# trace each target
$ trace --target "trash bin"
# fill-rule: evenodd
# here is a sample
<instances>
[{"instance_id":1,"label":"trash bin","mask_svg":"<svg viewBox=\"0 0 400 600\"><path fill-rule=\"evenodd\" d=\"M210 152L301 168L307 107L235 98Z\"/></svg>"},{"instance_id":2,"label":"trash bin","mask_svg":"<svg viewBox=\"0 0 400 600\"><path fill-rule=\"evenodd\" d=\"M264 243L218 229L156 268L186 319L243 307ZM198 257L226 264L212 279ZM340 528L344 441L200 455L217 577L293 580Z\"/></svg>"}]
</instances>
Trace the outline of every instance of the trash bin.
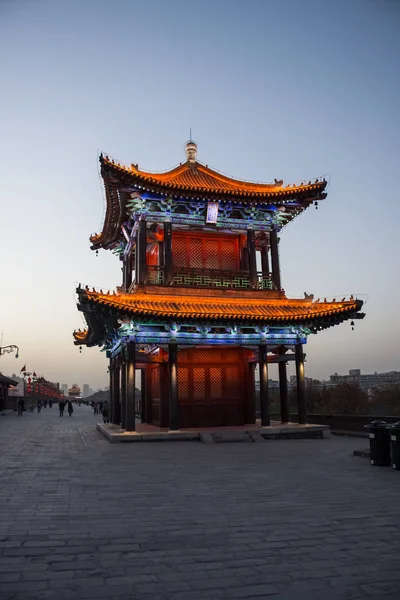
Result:
<instances>
[{"instance_id":1,"label":"trash bin","mask_svg":"<svg viewBox=\"0 0 400 600\"><path fill-rule=\"evenodd\" d=\"M369 432L371 465L382 466L387 466L391 464L390 451L390 438L388 430L388 424L384 421L376 420L364 427Z\"/></svg>"},{"instance_id":2,"label":"trash bin","mask_svg":"<svg viewBox=\"0 0 400 600\"><path fill-rule=\"evenodd\" d=\"M391 461L393 469L400 470L400 421L390 425L388 428L387 427L391 442Z\"/></svg>"}]
</instances>

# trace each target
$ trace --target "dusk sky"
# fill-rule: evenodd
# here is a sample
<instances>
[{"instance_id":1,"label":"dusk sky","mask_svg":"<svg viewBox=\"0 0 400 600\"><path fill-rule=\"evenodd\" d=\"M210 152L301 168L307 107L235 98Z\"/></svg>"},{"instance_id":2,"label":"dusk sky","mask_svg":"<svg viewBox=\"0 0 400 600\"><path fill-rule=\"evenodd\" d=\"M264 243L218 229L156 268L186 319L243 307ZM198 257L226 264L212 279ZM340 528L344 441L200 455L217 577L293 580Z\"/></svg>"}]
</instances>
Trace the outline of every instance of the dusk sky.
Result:
<instances>
[{"instance_id":1,"label":"dusk sky","mask_svg":"<svg viewBox=\"0 0 400 600\"><path fill-rule=\"evenodd\" d=\"M323 175L329 176L328 198L316 210L312 207L282 231L280 247L282 282L288 296L341 297L352 294L366 294L365 318L352 331L349 322L308 338L306 375L321 378L356 367L365 372L400 370L400 278L398 259L400 252L400 201L398 188L400 171L400 2L385 0L217 0L194 3L181 0L0 0L0 124L1 274L0 325L4 345L19 344L21 357L0 356L0 371L11 375L24 365L51 380L102 387L108 383L106 357L96 348L79 350L73 344L72 331L85 325L76 307L75 289L78 282L110 290L121 283L120 261L110 252L100 251L98 259L89 248L89 235L101 229L105 203L97 165L100 150L126 164L138 163L141 169L163 171L184 160L184 147L191 126L200 161L234 177L267 182L282 178L286 184Z\"/></svg>"}]
</instances>

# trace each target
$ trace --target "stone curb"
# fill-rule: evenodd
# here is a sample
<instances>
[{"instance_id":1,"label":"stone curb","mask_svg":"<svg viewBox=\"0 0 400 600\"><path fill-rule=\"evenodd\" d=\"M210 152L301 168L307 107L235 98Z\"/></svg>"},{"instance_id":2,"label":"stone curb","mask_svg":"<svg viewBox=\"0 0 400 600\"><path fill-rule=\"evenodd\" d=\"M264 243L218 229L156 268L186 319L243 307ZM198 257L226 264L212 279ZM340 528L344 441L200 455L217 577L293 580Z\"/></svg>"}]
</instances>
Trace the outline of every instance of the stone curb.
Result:
<instances>
[{"instance_id":1,"label":"stone curb","mask_svg":"<svg viewBox=\"0 0 400 600\"><path fill-rule=\"evenodd\" d=\"M169 432L164 431L156 432L145 432L139 433L131 432L127 433L119 429L114 425L98 423L97 430L106 437L109 442L114 443L123 443L175 441L196 441L206 443L213 443L216 441L244 441L240 438L247 434L249 441L265 441L277 439L330 439L330 427L325 425L286 426L278 427L262 427L258 429L243 430L229 429L212 432L199 430L198 432L179 431ZM213 432L217 438L219 436L226 439L218 440L214 439ZM234 439L238 436L238 440Z\"/></svg>"}]
</instances>

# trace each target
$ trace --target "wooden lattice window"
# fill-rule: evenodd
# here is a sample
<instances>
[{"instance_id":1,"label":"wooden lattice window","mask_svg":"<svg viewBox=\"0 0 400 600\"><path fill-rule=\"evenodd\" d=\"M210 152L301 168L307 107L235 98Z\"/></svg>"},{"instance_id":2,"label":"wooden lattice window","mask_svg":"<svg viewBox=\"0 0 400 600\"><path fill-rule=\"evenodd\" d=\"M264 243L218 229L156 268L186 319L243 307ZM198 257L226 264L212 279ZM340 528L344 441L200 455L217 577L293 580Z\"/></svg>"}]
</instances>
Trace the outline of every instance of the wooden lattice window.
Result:
<instances>
[{"instance_id":1,"label":"wooden lattice window","mask_svg":"<svg viewBox=\"0 0 400 600\"><path fill-rule=\"evenodd\" d=\"M239 384L240 380L240 371L239 366L233 365L231 366L227 366L225 370L226 383L226 387L225 391L227 395L231 398L240 398L240 388Z\"/></svg>"},{"instance_id":2,"label":"wooden lattice window","mask_svg":"<svg viewBox=\"0 0 400 600\"><path fill-rule=\"evenodd\" d=\"M222 270L233 271L239 269L239 240L237 236L219 236L199 234L180 234L174 233L172 239L172 243L173 263L175 268L200 268L214 270Z\"/></svg>"},{"instance_id":3,"label":"wooden lattice window","mask_svg":"<svg viewBox=\"0 0 400 600\"><path fill-rule=\"evenodd\" d=\"M172 239L172 243L173 263L175 267L187 267L186 260L186 238L181 236L173 235Z\"/></svg>"},{"instance_id":4,"label":"wooden lattice window","mask_svg":"<svg viewBox=\"0 0 400 600\"><path fill-rule=\"evenodd\" d=\"M179 400L187 400L189 395L189 369L184 367L180 367L177 369L178 377L178 396Z\"/></svg>"},{"instance_id":5,"label":"wooden lattice window","mask_svg":"<svg viewBox=\"0 0 400 600\"><path fill-rule=\"evenodd\" d=\"M206 371L204 367L193 367L193 400L203 400L206 395Z\"/></svg>"},{"instance_id":6,"label":"wooden lattice window","mask_svg":"<svg viewBox=\"0 0 400 600\"><path fill-rule=\"evenodd\" d=\"M210 353L210 352L206 350L196 349L197 350L192 350L191 355L191 361L198 364L200 363L204 363L209 362L215 360L216 356L215 357L216 352Z\"/></svg>"},{"instance_id":7,"label":"wooden lattice window","mask_svg":"<svg viewBox=\"0 0 400 600\"><path fill-rule=\"evenodd\" d=\"M238 258L237 241L234 239L229 239L225 238L220 240L220 251L219 249L220 257L220 268L224 270L236 270L238 267Z\"/></svg>"},{"instance_id":8,"label":"wooden lattice window","mask_svg":"<svg viewBox=\"0 0 400 600\"><path fill-rule=\"evenodd\" d=\"M211 367L209 370L210 394L210 400L218 399L222 398L222 367Z\"/></svg>"},{"instance_id":9,"label":"wooden lattice window","mask_svg":"<svg viewBox=\"0 0 400 600\"><path fill-rule=\"evenodd\" d=\"M178 355L178 363L186 362L189 361L189 351L187 350L179 350Z\"/></svg>"},{"instance_id":10,"label":"wooden lattice window","mask_svg":"<svg viewBox=\"0 0 400 600\"><path fill-rule=\"evenodd\" d=\"M202 243L201 239L197 238L189 238L189 254L187 258L187 266L191 268L202 268L203 264L202 263Z\"/></svg>"},{"instance_id":11,"label":"wooden lattice window","mask_svg":"<svg viewBox=\"0 0 400 600\"><path fill-rule=\"evenodd\" d=\"M219 255L220 242L216 239L205 238L203 241L203 255L204 267L208 269L221 269L220 262L220 253Z\"/></svg>"}]
</instances>

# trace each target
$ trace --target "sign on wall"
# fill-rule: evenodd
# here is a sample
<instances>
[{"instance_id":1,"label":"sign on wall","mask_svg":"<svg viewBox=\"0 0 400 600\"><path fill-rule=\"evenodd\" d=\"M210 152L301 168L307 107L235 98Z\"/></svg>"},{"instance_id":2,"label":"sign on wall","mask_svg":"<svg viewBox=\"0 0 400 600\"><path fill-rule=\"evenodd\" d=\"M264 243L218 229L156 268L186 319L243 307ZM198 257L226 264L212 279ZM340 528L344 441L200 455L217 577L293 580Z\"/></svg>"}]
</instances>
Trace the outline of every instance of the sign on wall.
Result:
<instances>
[{"instance_id":1,"label":"sign on wall","mask_svg":"<svg viewBox=\"0 0 400 600\"><path fill-rule=\"evenodd\" d=\"M216 223L218 218L218 202L208 202L207 208L206 223Z\"/></svg>"}]
</instances>

